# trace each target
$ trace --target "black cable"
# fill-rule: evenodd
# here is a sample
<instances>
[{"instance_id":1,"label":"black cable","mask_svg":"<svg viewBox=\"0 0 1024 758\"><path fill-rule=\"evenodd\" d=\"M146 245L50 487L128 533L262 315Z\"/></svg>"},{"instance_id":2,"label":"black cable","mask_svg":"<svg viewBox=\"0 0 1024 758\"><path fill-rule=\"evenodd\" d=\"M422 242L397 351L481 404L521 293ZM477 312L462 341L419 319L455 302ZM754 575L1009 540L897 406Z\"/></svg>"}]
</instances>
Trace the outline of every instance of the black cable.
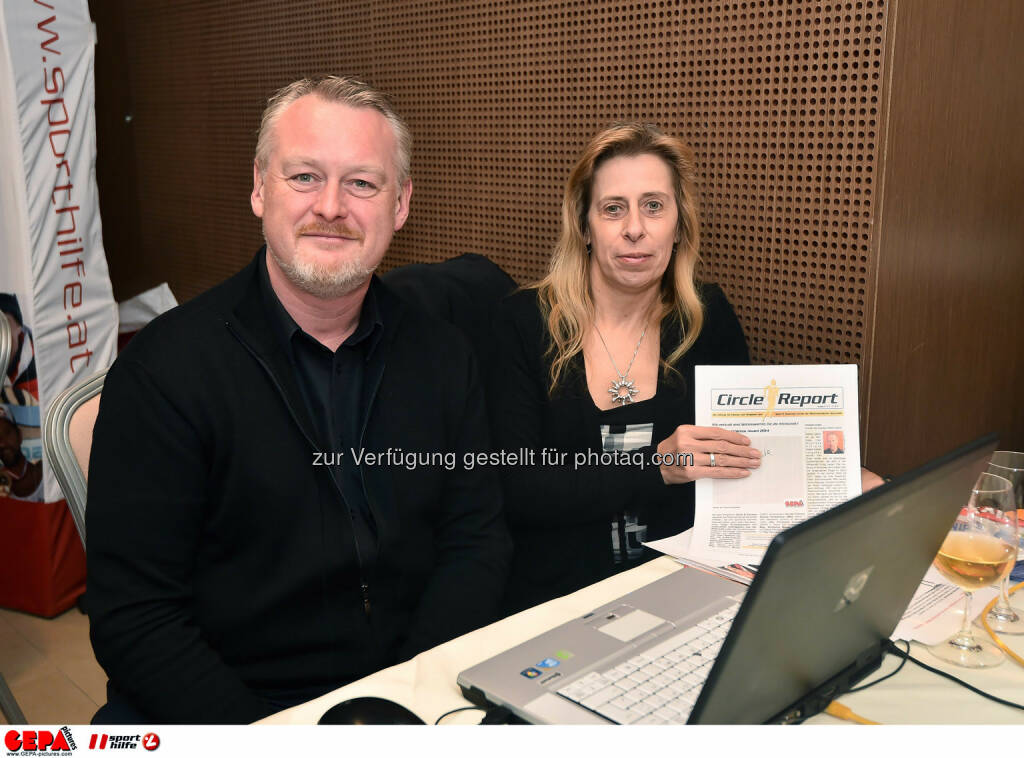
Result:
<instances>
[{"instance_id":1,"label":"black cable","mask_svg":"<svg viewBox=\"0 0 1024 758\"><path fill-rule=\"evenodd\" d=\"M455 713L470 710L480 710L482 711L486 709L476 706L467 706L454 709L447 712L438 717L434 724L434 725L438 725L446 717Z\"/></svg>"},{"instance_id":2,"label":"black cable","mask_svg":"<svg viewBox=\"0 0 1024 758\"><path fill-rule=\"evenodd\" d=\"M960 685L973 692L983 697L1003 705L1017 709L1024 710L1024 705L1003 699L985 692L962 680L946 672L942 671L920 661L909 655L909 646L906 654L890 641L889 644L889 650L895 654L904 658L914 663L920 667L930 672L938 675Z\"/></svg>"},{"instance_id":3,"label":"black cable","mask_svg":"<svg viewBox=\"0 0 1024 758\"><path fill-rule=\"evenodd\" d=\"M873 681L863 685L849 689L846 693L855 693L869 688L898 674L905 665L909 656L910 642L905 640L906 650L898 666L891 672ZM890 645L894 644L890 642Z\"/></svg>"},{"instance_id":4,"label":"black cable","mask_svg":"<svg viewBox=\"0 0 1024 758\"><path fill-rule=\"evenodd\" d=\"M518 723L519 719L513 715L511 711L507 708L502 706L494 707L488 709L484 717L480 722L481 725L490 725L501 724Z\"/></svg>"}]
</instances>

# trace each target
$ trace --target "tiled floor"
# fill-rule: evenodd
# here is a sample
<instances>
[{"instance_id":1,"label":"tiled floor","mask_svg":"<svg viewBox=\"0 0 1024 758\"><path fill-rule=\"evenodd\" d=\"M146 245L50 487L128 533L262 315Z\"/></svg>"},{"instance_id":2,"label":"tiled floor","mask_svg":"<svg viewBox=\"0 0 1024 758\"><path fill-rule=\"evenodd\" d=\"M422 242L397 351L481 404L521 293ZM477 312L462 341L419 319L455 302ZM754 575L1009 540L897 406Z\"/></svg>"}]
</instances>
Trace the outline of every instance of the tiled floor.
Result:
<instances>
[{"instance_id":1,"label":"tiled floor","mask_svg":"<svg viewBox=\"0 0 1024 758\"><path fill-rule=\"evenodd\" d=\"M50 724L87 724L99 706L105 702L106 676L95 660L88 636L88 619L76 607L53 619L45 619L19 612L0 609L0 669L29 723Z\"/></svg>"}]
</instances>

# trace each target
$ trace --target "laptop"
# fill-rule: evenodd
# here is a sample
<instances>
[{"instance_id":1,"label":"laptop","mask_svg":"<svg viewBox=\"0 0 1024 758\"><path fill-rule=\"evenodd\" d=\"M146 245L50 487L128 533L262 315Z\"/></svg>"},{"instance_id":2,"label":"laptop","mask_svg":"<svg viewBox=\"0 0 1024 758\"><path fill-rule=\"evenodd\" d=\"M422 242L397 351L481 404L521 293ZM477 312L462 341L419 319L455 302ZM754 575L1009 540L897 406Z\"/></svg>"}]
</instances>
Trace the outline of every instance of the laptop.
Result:
<instances>
[{"instance_id":1,"label":"laptop","mask_svg":"<svg viewBox=\"0 0 1024 758\"><path fill-rule=\"evenodd\" d=\"M465 697L480 706L502 705L526 722L554 724L661 723L795 723L814 715L880 665L888 640L997 443L989 434L884 485L778 534L772 541L750 587L687 567L604 605L462 672L457 679Z\"/></svg>"}]
</instances>

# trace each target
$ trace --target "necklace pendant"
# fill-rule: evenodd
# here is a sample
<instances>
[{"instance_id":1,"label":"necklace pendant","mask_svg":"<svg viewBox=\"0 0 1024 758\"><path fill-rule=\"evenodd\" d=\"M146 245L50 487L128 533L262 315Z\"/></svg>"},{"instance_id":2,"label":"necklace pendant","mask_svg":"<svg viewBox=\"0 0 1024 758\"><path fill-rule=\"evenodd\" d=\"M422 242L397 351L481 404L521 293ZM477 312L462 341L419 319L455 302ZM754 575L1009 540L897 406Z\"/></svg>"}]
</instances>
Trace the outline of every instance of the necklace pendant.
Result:
<instances>
[{"instance_id":1,"label":"necklace pendant","mask_svg":"<svg viewBox=\"0 0 1024 758\"><path fill-rule=\"evenodd\" d=\"M623 377L619 379L611 381L611 388L607 391L612 395L612 402L620 402L620 407L633 402L633 397L638 394L638 390L635 386L634 382Z\"/></svg>"}]
</instances>

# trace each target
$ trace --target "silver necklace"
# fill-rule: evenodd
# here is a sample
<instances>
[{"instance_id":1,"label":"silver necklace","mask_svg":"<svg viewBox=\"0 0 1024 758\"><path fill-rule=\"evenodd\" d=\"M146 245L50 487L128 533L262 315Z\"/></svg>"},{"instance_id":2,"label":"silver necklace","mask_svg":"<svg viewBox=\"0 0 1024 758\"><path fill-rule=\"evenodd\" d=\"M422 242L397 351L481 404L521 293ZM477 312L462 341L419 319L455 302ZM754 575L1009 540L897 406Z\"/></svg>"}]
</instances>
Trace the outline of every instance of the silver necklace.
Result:
<instances>
[{"instance_id":1,"label":"silver necklace","mask_svg":"<svg viewBox=\"0 0 1024 758\"><path fill-rule=\"evenodd\" d=\"M620 372L604 339L595 322L594 327L597 332L612 365L619 378L611 381L611 386L608 391L612 396L612 402L620 402L620 407L632 402L634 397L639 391L636 387L634 381L628 379L632 366L637 356L647 330L646 324L625 372Z\"/></svg>"}]
</instances>

